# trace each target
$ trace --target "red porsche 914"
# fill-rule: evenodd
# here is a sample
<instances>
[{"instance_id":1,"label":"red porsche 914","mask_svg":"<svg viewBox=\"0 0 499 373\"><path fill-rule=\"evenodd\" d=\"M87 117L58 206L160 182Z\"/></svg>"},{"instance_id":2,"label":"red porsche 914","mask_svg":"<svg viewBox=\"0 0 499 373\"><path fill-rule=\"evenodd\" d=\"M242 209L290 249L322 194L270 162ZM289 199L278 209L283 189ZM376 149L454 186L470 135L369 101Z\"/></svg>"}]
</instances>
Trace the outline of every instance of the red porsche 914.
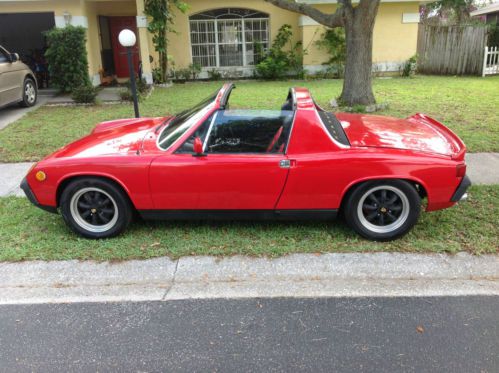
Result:
<instances>
[{"instance_id":1,"label":"red porsche 914","mask_svg":"<svg viewBox=\"0 0 499 373\"><path fill-rule=\"evenodd\" d=\"M349 225L362 236L375 240L390 240L402 236L414 226L420 214L422 197L427 199L426 210L431 211L447 208L466 198L466 191L471 183L466 175L465 146L458 136L436 120L421 114L402 119L373 115L326 112L315 103L308 90L303 88L291 88L282 107L275 110L246 110L229 108L229 96L235 85L226 83L221 89L197 105L174 116L115 120L98 124L90 134L58 150L33 166L20 185L31 202L44 210L61 213L64 220L73 231L87 238L112 237L124 231L136 213L144 219L212 219L224 217L231 219L333 219L340 211Z\"/></svg>"}]
</instances>

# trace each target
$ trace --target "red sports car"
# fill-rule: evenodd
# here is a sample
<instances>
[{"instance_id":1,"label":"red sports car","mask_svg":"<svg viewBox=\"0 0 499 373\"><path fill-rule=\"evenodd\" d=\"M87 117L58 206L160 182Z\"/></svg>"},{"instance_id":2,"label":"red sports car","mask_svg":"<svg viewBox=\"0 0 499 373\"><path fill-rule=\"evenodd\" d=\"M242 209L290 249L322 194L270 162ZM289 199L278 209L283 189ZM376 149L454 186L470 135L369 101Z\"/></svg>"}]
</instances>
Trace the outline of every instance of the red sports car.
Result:
<instances>
[{"instance_id":1,"label":"red sports car","mask_svg":"<svg viewBox=\"0 0 499 373\"><path fill-rule=\"evenodd\" d=\"M77 233L88 238L113 237L126 229L135 213L146 219L211 219L223 217L231 219L286 219L313 218L332 219L341 211L350 226L364 237L376 240L390 240L405 234L414 226L420 213L421 199L427 197L426 211L448 208L464 198L470 182L466 175L465 145L453 132L432 118L419 114L403 119L372 115L325 112L316 104L306 88L292 88L282 107L275 110L246 110L229 108L229 96L235 85L226 83L221 89L197 105L174 116L117 120L98 124L90 134L60 149L35 165L20 184L30 201L44 210L61 213L68 226Z\"/></svg>"}]
</instances>

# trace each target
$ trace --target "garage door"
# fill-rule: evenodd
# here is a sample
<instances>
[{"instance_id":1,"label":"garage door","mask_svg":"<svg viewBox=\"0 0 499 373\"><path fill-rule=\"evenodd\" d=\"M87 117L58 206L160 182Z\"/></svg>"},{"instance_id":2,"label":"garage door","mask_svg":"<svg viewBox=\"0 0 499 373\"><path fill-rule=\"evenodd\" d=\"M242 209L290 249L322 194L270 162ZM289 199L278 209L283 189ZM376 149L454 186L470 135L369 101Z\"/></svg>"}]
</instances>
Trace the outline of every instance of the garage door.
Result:
<instances>
[{"instance_id":1,"label":"garage door","mask_svg":"<svg viewBox=\"0 0 499 373\"><path fill-rule=\"evenodd\" d=\"M12 53L18 53L22 61L31 67L34 72L38 71L41 73L36 75L40 79L46 69L46 64L43 57L46 46L45 40L43 32L55 27L55 22L54 13L0 13L0 44Z\"/></svg>"}]
</instances>

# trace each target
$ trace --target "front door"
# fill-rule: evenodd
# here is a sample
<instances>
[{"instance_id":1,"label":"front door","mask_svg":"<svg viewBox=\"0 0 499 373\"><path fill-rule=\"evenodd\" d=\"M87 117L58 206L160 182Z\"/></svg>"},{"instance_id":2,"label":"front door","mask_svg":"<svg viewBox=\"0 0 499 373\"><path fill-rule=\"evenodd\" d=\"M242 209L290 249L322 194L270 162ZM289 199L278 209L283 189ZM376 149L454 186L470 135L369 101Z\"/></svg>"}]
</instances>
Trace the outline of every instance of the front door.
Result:
<instances>
[{"instance_id":1,"label":"front door","mask_svg":"<svg viewBox=\"0 0 499 373\"><path fill-rule=\"evenodd\" d=\"M212 119L208 118L197 130L176 152L154 159L150 169L150 185L155 208L170 210L274 210L285 184L289 168L284 150L287 134L291 125L292 113L284 114L280 111L219 110ZM205 155L199 156L193 155L191 150L196 136L204 142Z\"/></svg>"},{"instance_id":2,"label":"front door","mask_svg":"<svg viewBox=\"0 0 499 373\"><path fill-rule=\"evenodd\" d=\"M274 209L285 184L288 169L280 167L280 161L286 156L274 154L265 155L247 154L209 154L204 157L195 157L190 154L174 154L157 158L152 164L150 170L151 190L155 208L167 210L270 210Z\"/></svg>"},{"instance_id":3,"label":"front door","mask_svg":"<svg viewBox=\"0 0 499 373\"><path fill-rule=\"evenodd\" d=\"M129 77L129 72L126 52L127 52L125 47L121 46L118 39L119 33L124 29L129 29L134 32L137 37L137 42L133 48L132 46L134 68L136 73L138 72L139 62L138 33L137 35L136 21L135 17L131 16L122 17L109 17L109 23L113 53L113 57L115 68L115 72L118 78Z\"/></svg>"}]
</instances>

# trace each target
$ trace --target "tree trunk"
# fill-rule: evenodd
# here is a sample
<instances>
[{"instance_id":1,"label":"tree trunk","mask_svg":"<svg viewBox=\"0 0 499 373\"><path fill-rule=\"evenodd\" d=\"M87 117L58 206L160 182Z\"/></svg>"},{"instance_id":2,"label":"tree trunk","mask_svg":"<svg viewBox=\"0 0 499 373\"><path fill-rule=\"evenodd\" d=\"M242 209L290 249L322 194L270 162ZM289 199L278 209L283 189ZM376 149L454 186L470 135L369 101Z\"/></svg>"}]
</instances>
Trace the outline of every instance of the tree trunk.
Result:
<instances>
[{"instance_id":1,"label":"tree trunk","mask_svg":"<svg viewBox=\"0 0 499 373\"><path fill-rule=\"evenodd\" d=\"M339 99L344 104L349 106L374 104L375 100L371 85L373 30L380 0L361 0L354 6L351 0L338 0L338 6L335 12L331 14L325 13L310 5L292 0L264 0L285 10L299 13L310 17L317 22L327 27L333 28L344 26L346 39L346 49L345 74L342 94Z\"/></svg>"},{"instance_id":2,"label":"tree trunk","mask_svg":"<svg viewBox=\"0 0 499 373\"><path fill-rule=\"evenodd\" d=\"M342 93L339 98L342 104L350 106L357 105L370 105L376 103L372 89L372 53L373 31L376 12L372 12L367 8L358 7L345 9L344 20L346 43L347 47L346 52L345 73Z\"/></svg>"},{"instance_id":3,"label":"tree trunk","mask_svg":"<svg viewBox=\"0 0 499 373\"><path fill-rule=\"evenodd\" d=\"M165 41L164 50L159 52L159 62L161 74L162 82L166 82L168 77L168 67L167 48L167 44ZM160 32L160 38L163 38L163 40L166 40L166 32Z\"/></svg>"},{"instance_id":4,"label":"tree trunk","mask_svg":"<svg viewBox=\"0 0 499 373\"><path fill-rule=\"evenodd\" d=\"M162 34L161 38L162 37L164 41L164 50L161 56L161 66L162 78L163 82L167 82L168 78L168 53L167 55L168 47L167 35L168 29L168 14L170 10L169 0L165 0L164 5L166 13L164 28Z\"/></svg>"},{"instance_id":5,"label":"tree trunk","mask_svg":"<svg viewBox=\"0 0 499 373\"><path fill-rule=\"evenodd\" d=\"M165 49L165 51L160 53L160 61L162 80L164 82L166 82L168 78L168 63L167 52Z\"/></svg>"}]
</instances>

